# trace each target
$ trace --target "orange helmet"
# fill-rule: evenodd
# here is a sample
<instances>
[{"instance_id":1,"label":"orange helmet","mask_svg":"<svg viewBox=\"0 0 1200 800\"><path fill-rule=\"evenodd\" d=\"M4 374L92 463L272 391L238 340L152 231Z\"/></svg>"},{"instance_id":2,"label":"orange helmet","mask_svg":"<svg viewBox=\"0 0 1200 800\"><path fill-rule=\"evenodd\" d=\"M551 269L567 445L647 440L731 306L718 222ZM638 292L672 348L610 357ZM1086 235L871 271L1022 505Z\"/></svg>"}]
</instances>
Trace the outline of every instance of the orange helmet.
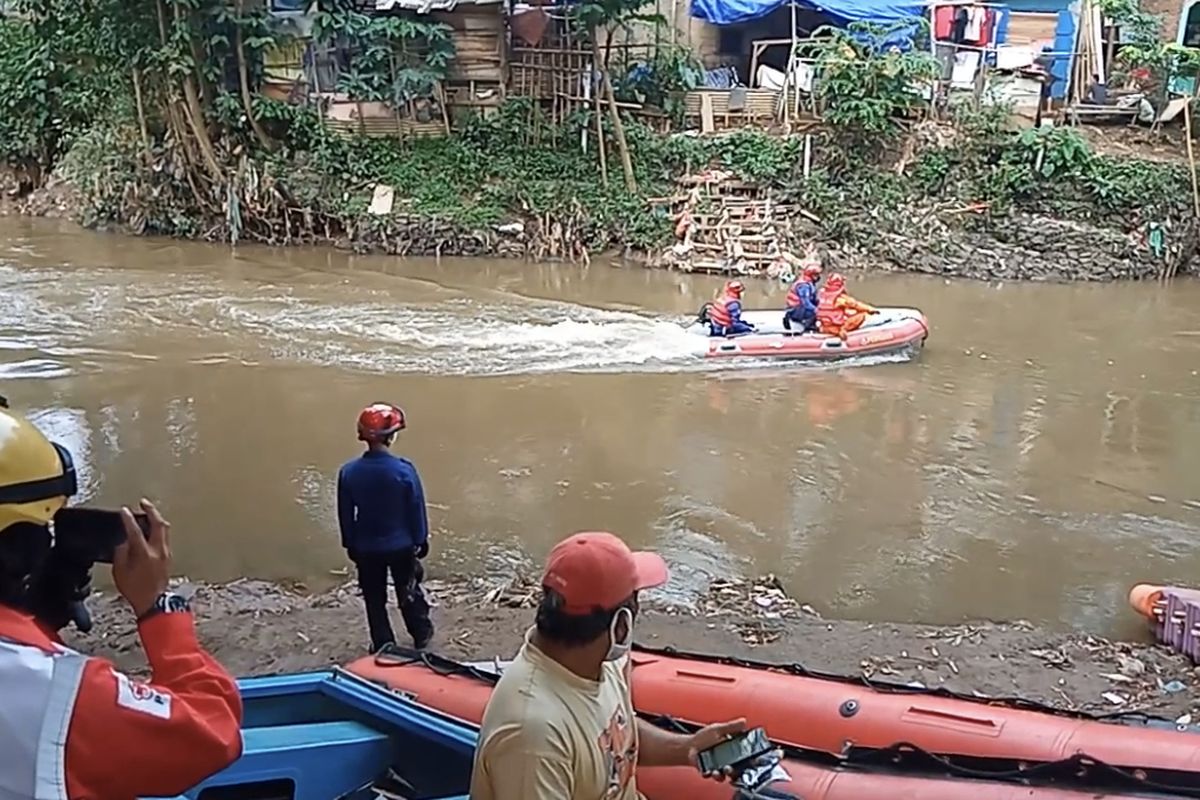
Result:
<instances>
[{"instance_id":1,"label":"orange helmet","mask_svg":"<svg viewBox=\"0 0 1200 800\"><path fill-rule=\"evenodd\" d=\"M807 280L812 281L819 279L822 273L822 267L818 264L807 264L802 271L802 277Z\"/></svg>"},{"instance_id":2,"label":"orange helmet","mask_svg":"<svg viewBox=\"0 0 1200 800\"><path fill-rule=\"evenodd\" d=\"M839 273L833 273L826 282L826 286L833 290L843 287L845 283L845 278Z\"/></svg>"},{"instance_id":3,"label":"orange helmet","mask_svg":"<svg viewBox=\"0 0 1200 800\"><path fill-rule=\"evenodd\" d=\"M360 412L357 423L358 437L360 441L381 441L406 428L406 418L403 410L397 406L382 402L377 402L367 407Z\"/></svg>"},{"instance_id":4,"label":"orange helmet","mask_svg":"<svg viewBox=\"0 0 1200 800\"><path fill-rule=\"evenodd\" d=\"M739 280L730 280L725 285L725 292L739 296L743 293L745 288L743 283Z\"/></svg>"}]
</instances>

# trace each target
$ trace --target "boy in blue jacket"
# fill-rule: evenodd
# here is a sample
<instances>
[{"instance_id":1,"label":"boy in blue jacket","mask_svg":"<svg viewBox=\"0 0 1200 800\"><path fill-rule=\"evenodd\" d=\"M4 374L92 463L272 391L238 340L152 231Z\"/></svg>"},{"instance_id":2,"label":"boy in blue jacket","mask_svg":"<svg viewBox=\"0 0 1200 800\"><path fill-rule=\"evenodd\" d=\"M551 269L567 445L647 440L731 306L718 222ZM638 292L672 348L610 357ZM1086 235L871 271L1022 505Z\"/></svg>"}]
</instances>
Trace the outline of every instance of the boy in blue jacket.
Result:
<instances>
[{"instance_id":1,"label":"boy in blue jacket","mask_svg":"<svg viewBox=\"0 0 1200 800\"><path fill-rule=\"evenodd\" d=\"M396 641L387 612L387 580L390 572L404 623L418 650L426 647L435 632L429 616L429 607L419 584L424 574L421 561L429 551L427 514L421 481L414 464L388 451L397 433L407 427L403 410L388 403L375 403L361 411L358 420L358 438L368 446L363 455L344 464L339 471L337 486L338 518L342 544L354 564L366 612L373 653Z\"/></svg>"}]
</instances>

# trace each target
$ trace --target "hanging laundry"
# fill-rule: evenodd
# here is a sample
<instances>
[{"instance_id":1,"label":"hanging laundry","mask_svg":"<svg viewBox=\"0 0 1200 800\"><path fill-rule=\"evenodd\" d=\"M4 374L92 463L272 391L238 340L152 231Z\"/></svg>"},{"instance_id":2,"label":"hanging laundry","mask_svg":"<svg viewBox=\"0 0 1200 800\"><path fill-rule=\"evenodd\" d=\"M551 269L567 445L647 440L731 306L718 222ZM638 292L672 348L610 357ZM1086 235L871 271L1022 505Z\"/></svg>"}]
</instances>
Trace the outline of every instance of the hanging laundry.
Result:
<instances>
[{"instance_id":1,"label":"hanging laundry","mask_svg":"<svg viewBox=\"0 0 1200 800\"><path fill-rule=\"evenodd\" d=\"M935 9L934 18L934 35L936 39L941 40L951 39L955 10L954 6L939 6Z\"/></svg>"},{"instance_id":2,"label":"hanging laundry","mask_svg":"<svg viewBox=\"0 0 1200 800\"><path fill-rule=\"evenodd\" d=\"M986 18L986 9L977 6L973 6L965 9L966 13L966 21L963 32L963 41L971 43L978 43L985 26Z\"/></svg>"},{"instance_id":3,"label":"hanging laundry","mask_svg":"<svg viewBox=\"0 0 1200 800\"><path fill-rule=\"evenodd\" d=\"M983 22L981 26L980 35L976 43L982 47L987 47L993 43L993 34L996 29L997 17L997 12L989 8L983 8Z\"/></svg>"},{"instance_id":4,"label":"hanging laundry","mask_svg":"<svg viewBox=\"0 0 1200 800\"><path fill-rule=\"evenodd\" d=\"M956 10L950 36L951 41L957 43L963 43L965 32L969 17L969 12L966 6L959 6Z\"/></svg>"}]
</instances>

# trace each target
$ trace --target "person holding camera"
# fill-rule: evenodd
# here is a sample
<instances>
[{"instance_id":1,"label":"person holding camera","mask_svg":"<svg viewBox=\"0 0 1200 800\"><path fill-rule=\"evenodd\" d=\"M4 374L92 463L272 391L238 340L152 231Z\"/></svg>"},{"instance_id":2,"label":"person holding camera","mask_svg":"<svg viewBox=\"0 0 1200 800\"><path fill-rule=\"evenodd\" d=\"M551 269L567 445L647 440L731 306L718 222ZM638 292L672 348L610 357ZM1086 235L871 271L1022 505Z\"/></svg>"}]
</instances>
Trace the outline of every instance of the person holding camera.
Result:
<instances>
[{"instance_id":1,"label":"person holding camera","mask_svg":"<svg viewBox=\"0 0 1200 800\"><path fill-rule=\"evenodd\" d=\"M58 633L71 622L86 632L92 626L83 601L89 596L93 560L66 546L54 533L54 518L79 488L70 454L0 400L0 797L45 800L132 800L141 796L176 796L237 760L241 754L242 703L235 680L199 645L187 601L167 589L170 569L169 525L149 501L141 501L149 529L145 536L129 509L121 510L127 540L112 554L113 581L136 615L138 630L152 673L149 683L134 681L103 659L86 656L65 646Z\"/></svg>"},{"instance_id":2,"label":"person holding camera","mask_svg":"<svg viewBox=\"0 0 1200 800\"><path fill-rule=\"evenodd\" d=\"M337 513L342 544L355 567L367 618L372 654L396 642L387 609L388 578L390 573L403 621L418 650L426 648L435 633L421 584L424 576L422 561L429 553L427 510L421 480L413 463L389 452L396 435L407 427L405 414L398 406L380 402L361 410L357 423L358 439L367 445L364 454L342 465L337 477Z\"/></svg>"}]
</instances>

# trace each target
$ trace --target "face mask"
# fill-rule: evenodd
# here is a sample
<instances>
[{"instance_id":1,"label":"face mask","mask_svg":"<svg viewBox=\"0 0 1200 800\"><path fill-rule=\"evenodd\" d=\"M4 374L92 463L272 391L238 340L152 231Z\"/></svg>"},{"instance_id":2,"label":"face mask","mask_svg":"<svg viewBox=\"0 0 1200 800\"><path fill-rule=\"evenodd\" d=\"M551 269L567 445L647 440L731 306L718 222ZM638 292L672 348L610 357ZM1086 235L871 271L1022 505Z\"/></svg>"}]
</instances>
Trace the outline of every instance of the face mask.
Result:
<instances>
[{"instance_id":1,"label":"face mask","mask_svg":"<svg viewBox=\"0 0 1200 800\"><path fill-rule=\"evenodd\" d=\"M620 608L614 616L610 628L610 646L604 661L616 661L629 654L633 641L633 614L629 608ZM626 636L623 642L617 642L617 630L618 622L624 618L626 625Z\"/></svg>"}]
</instances>

